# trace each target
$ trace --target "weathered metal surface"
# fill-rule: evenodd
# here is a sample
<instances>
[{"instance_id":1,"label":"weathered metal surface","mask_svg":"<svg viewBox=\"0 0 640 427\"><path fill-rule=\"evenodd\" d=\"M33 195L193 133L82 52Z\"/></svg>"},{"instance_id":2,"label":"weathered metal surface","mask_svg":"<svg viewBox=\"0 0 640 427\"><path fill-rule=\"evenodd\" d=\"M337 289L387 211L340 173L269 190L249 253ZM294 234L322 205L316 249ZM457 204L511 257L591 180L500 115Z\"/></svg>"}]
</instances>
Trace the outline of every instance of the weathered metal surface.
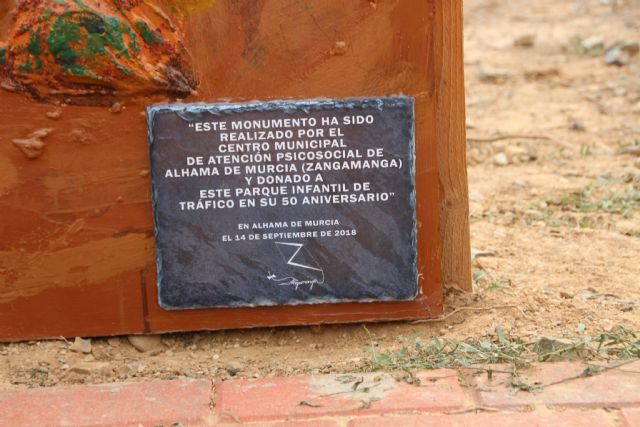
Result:
<instances>
[{"instance_id":1,"label":"weathered metal surface","mask_svg":"<svg viewBox=\"0 0 640 427\"><path fill-rule=\"evenodd\" d=\"M461 2L437 0L377 1L309 0L298 2L287 0L233 1L229 0L121 1L131 12L116 12L111 1L83 1L97 12L131 24L140 15L153 32L162 36L181 58L178 65L170 54L160 54L144 44L132 67L143 74L124 77L113 63L99 62L97 78L79 79L64 73L45 44L53 21L33 22L35 1L7 0L0 2L0 38L5 48L0 94L0 340L173 331L416 318L438 315L442 310L442 264L446 278L464 284L468 277L468 232L464 154L464 118L461 49ZM157 302L154 236L145 110L150 105L181 102L246 102L258 100L373 97L400 95L415 98L417 253L420 295L413 301L184 310L165 311ZM26 27L42 28L44 58L42 74L34 72L23 79L13 73L28 56L29 34L18 33L19 21ZM162 72L164 64L180 69L197 93L182 91L176 96L170 85L158 84L151 77L171 82ZM172 29L159 22L150 7L158 7L169 19ZM70 0L55 2L41 0L39 6L62 4L77 10L80 5Z\"/></svg>"},{"instance_id":2,"label":"weathered metal surface","mask_svg":"<svg viewBox=\"0 0 640 427\"><path fill-rule=\"evenodd\" d=\"M187 96L196 88L196 79L189 65L190 60L181 39L182 16L180 10L164 2L128 0L23 0L18 3L12 28L6 41L0 47L0 68L5 77L4 88L28 93L36 99L47 101L55 100L72 104L97 105L111 104L116 95L122 98L133 94L162 93Z\"/></svg>"}]
</instances>

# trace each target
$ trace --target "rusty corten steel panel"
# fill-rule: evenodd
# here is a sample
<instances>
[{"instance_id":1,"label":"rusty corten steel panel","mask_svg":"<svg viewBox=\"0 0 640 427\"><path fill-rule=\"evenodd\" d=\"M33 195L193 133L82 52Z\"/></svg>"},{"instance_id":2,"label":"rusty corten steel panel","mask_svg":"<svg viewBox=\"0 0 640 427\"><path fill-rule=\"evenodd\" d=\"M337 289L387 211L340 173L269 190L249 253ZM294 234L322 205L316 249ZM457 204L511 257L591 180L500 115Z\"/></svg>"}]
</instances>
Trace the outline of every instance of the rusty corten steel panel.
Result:
<instances>
[{"instance_id":1,"label":"rusty corten steel panel","mask_svg":"<svg viewBox=\"0 0 640 427\"><path fill-rule=\"evenodd\" d=\"M442 313L441 261L446 230L441 227L441 195L455 194L464 212L467 179L458 157L447 164L438 161L439 150L464 150L464 111L461 105L462 76L461 61L449 59L446 52L461 44L460 3L439 0L373 1L311 0L303 3L286 0L233 1L229 0L132 1L10 0L0 6L0 341L65 336L97 335L431 317ZM237 102L328 98L333 99L382 97L401 95L415 99L417 254L420 293L415 301L205 309L168 312L158 304L146 108L159 103L194 102ZM461 263L467 262L468 227L458 225ZM452 173L459 188L447 188Z\"/></svg>"}]
</instances>

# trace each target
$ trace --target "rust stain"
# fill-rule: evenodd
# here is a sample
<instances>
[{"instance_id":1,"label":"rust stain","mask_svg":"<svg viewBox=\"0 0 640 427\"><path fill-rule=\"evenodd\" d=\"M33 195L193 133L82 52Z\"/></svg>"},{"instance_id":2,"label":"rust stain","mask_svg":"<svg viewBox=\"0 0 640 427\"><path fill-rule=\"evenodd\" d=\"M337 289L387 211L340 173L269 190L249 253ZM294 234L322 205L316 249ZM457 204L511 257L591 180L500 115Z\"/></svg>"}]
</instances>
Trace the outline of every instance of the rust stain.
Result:
<instances>
[{"instance_id":1,"label":"rust stain","mask_svg":"<svg viewBox=\"0 0 640 427\"><path fill-rule=\"evenodd\" d=\"M0 46L0 66L4 79L3 87L28 94L40 101L60 100L66 103L86 105L112 105L115 97L156 93L183 96L193 93L197 85L196 79L191 70L189 56L181 40L180 24L182 13L166 14L161 7L171 3L164 2L116 0L20 0L16 7L16 15L7 42Z\"/></svg>"},{"instance_id":2,"label":"rust stain","mask_svg":"<svg viewBox=\"0 0 640 427\"><path fill-rule=\"evenodd\" d=\"M52 132L52 129L48 128L42 128L33 132L26 138L21 138L13 139L12 142L17 148L21 150L26 157L30 159L37 159L41 155L46 143L42 139Z\"/></svg>"}]
</instances>

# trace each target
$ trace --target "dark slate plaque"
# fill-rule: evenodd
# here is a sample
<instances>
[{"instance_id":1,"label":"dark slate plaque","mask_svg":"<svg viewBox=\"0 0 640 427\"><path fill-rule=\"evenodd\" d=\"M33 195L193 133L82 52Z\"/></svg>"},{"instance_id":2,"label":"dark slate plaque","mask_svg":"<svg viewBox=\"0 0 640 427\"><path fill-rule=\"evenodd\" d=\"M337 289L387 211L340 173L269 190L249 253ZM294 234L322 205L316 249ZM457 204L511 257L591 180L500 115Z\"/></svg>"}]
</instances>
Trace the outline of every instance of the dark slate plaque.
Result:
<instances>
[{"instance_id":1,"label":"dark slate plaque","mask_svg":"<svg viewBox=\"0 0 640 427\"><path fill-rule=\"evenodd\" d=\"M325 303L412 300L417 296L415 189L414 103L412 98L396 97L335 101L325 100L236 104L154 106L148 109L158 273L159 304L166 309L263 306Z\"/></svg>"}]
</instances>

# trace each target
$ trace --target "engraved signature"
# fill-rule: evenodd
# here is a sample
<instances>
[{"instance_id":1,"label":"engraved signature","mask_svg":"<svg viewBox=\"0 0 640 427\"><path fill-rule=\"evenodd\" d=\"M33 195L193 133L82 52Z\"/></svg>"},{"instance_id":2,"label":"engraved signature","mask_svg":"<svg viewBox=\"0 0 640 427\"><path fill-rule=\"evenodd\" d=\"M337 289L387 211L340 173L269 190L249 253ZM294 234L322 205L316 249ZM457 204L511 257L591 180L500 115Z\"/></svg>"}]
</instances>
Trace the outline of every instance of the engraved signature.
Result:
<instances>
[{"instance_id":1,"label":"engraved signature","mask_svg":"<svg viewBox=\"0 0 640 427\"><path fill-rule=\"evenodd\" d=\"M325 283L325 274L323 269L319 267L317 262L311 253L305 249L306 255L308 255L316 266L309 265L309 261L305 263L300 262L298 255L304 249L304 245L299 243L275 242L277 248L287 265L302 269L320 272L321 279L301 280L293 276L279 277L275 274L268 272L267 279L274 282L279 286L293 286L296 291L303 285L309 285L309 290L313 289L314 285L318 284L320 285ZM289 252L292 255L288 256Z\"/></svg>"},{"instance_id":2,"label":"engraved signature","mask_svg":"<svg viewBox=\"0 0 640 427\"><path fill-rule=\"evenodd\" d=\"M315 279L311 280L299 280L291 276L280 278L273 274L270 274L266 277L270 280L275 282L279 286L294 286L295 290L298 290L301 285L310 285L310 290L312 290L315 284L324 284L324 278L320 280Z\"/></svg>"}]
</instances>

